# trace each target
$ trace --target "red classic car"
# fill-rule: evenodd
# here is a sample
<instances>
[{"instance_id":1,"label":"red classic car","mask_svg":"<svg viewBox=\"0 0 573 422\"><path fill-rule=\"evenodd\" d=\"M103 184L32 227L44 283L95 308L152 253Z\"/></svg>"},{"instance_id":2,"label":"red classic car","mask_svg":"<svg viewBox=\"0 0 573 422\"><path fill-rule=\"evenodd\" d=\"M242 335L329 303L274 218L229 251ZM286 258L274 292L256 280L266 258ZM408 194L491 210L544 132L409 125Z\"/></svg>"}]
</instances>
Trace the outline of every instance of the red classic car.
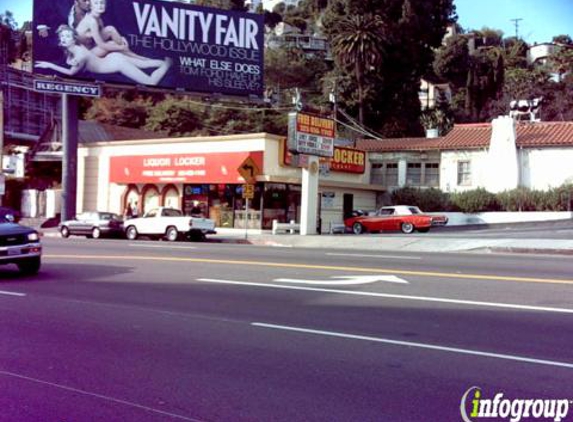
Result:
<instances>
[{"instance_id":1,"label":"red classic car","mask_svg":"<svg viewBox=\"0 0 573 422\"><path fill-rule=\"evenodd\" d=\"M360 234L366 232L371 232L391 230L400 230L404 233L410 234L416 230L420 232L428 232L432 226L444 225L448 223L448 218L443 215L432 215L424 214L418 207L414 206L397 205L395 206L386 206L381 208L373 214L368 214L358 211L353 212L353 216L344 221L345 227L350 228L354 234Z\"/></svg>"}]
</instances>

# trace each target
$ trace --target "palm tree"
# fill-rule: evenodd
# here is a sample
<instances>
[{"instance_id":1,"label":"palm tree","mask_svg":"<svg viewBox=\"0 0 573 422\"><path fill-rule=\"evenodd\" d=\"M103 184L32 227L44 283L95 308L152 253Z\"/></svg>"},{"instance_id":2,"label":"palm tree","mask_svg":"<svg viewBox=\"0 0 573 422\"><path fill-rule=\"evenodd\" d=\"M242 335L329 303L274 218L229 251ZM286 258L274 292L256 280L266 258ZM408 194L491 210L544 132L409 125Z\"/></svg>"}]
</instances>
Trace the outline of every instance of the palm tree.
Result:
<instances>
[{"instance_id":1,"label":"palm tree","mask_svg":"<svg viewBox=\"0 0 573 422\"><path fill-rule=\"evenodd\" d=\"M339 23L339 27L337 33L333 36L331 44L333 52L340 65L353 73L357 86L359 109L359 120L362 125L364 122L364 78L368 71L372 70L381 64L384 52L382 40L384 39L385 26L380 15L364 14L362 15L350 15L343 18Z\"/></svg>"}]
</instances>

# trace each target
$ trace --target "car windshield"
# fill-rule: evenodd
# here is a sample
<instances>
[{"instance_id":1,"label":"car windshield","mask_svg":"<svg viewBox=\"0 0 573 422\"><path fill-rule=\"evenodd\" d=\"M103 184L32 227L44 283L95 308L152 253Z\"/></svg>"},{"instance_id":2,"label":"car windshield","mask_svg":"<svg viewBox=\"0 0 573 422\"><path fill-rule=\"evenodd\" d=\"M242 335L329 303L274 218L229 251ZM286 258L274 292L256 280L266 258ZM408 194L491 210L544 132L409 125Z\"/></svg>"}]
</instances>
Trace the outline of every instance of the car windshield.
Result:
<instances>
[{"instance_id":1,"label":"car windshield","mask_svg":"<svg viewBox=\"0 0 573 422\"><path fill-rule=\"evenodd\" d=\"M408 207L409 211L413 214L420 214L424 213L417 207L415 207L411 206L413 207Z\"/></svg>"},{"instance_id":2,"label":"car windshield","mask_svg":"<svg viewBox=\"0 0 573 422\"><path fill-rule=\"evenodd\" d=\"M111 213L100 213L100 220L106 221L113 220L119 220L120 218L117 214Z\"/></svg>"}]
</instances>

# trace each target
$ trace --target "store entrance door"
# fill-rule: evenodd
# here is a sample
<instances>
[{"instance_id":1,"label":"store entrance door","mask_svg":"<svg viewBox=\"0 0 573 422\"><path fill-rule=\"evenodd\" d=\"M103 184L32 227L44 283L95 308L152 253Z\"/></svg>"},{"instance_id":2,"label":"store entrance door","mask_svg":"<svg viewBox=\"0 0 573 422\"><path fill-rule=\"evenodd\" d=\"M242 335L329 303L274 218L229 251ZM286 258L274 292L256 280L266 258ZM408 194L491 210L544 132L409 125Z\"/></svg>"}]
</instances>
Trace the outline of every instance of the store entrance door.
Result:
<instances>
[{"instance_id":1,"label":"store entrance door","mask_svg":"<svg viewBox=\"0 0 573 422\"><path fill-rule=\"evenodd\" d=\"M343 218L346 219L352 216L353 207L353 194L346 194L346 192L343 196Z\"/></svg>"}]
</instances>

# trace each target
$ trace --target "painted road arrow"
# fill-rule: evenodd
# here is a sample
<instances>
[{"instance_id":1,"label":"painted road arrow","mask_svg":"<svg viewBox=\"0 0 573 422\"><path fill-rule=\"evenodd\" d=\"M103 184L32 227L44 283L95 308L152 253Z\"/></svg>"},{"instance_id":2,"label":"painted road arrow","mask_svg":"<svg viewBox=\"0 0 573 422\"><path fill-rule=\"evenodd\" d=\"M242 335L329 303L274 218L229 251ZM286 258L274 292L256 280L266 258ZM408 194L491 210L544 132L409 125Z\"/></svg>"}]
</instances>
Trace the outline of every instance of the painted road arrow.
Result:
<instances>
[{"instance_id":1,"label":"painted road arrow","mask_svg":"<svg viewBox=\"0 0 573 422\"><path fill-rule=\"evenodd\" d=\"M322 285L350 285L367 284L377 282L386 282L404 284L408 284L409 282L393 275L354 275L352 276L335 276L331 277L331 280L307 280L283 278L275 279L272 281L287 283L307 284ZM332 280L333 279L341 279L339 280Z\"/></svg>"}]
</instances>

